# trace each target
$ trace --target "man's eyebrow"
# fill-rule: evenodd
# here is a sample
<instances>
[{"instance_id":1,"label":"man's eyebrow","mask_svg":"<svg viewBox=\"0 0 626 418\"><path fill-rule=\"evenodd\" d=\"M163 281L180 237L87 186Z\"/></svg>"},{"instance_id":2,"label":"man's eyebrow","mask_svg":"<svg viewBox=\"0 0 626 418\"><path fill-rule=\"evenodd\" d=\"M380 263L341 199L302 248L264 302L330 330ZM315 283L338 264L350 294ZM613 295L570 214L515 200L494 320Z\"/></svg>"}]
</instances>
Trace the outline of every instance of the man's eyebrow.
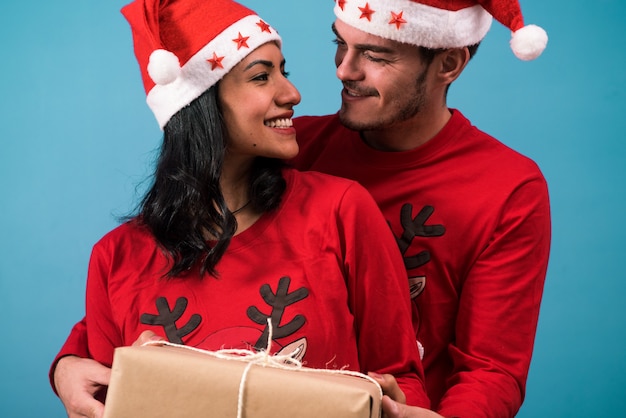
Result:
<instances>
[{"instance_id":1,"label":"man's eyebrow","mask_svg":"<svg viewBox=\"0 0 626 418\"><path fill-rule=\"evenodd\" d=\"M388 47L378 45L370 44L355 44L353 47L358 50L365 51L370 51L378 53L385 53L390 54L396 51ZM331 25L331 29L338 39L343 39L337 30L334 23Z\"/></svg>"}]
</instances>

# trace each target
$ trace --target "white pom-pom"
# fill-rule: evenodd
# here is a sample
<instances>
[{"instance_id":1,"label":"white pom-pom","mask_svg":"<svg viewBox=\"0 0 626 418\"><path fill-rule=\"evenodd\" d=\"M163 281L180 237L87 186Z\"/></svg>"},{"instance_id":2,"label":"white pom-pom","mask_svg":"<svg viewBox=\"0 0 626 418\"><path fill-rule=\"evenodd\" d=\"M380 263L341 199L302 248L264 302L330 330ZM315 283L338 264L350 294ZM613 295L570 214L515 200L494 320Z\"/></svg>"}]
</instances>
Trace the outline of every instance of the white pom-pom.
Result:
<instances>
[{"instance_id":1,"label":"white pom-pom","mask_svg":"<svg viewBox=\"0 0 626 418\"><path fill-rule=\"evenodd\" d=\"M169 51L163 49L159 49L152 52L150 56L147 68L148 73L154 82L159 85L165 85L174 81L180 74L181 70L179 61L175 54Z\"/></svg>"},{"instance_id":2,"label":"white pom-pom","mask_svg":"<svg viewBox=\"0 0 626 418\"><path fill-rule=\"evenodd\" d=\"M532 60L538 57L545 50L548 40L548 36L544 29L535 25L527 25L513 33L510 43L512 50L517 57L522 60Z\"/></svg>"}]
</instances>

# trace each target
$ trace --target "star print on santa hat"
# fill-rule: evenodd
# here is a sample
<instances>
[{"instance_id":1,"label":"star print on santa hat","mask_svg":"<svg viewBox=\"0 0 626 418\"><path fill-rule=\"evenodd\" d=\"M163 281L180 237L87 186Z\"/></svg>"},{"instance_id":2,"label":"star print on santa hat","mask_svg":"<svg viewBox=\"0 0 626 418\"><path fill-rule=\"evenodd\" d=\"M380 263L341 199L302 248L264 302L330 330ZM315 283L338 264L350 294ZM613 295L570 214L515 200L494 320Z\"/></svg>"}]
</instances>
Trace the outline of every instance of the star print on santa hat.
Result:
<instances>
[{"instance_id":1,"label":"star print on santa hat","mask_svg":"<svg viewBox=\"0 0 626 418\"><path fill-rule=\"evenodd\" d=\"M207 60L211 65L211 69L212 71L216 69L217 68L224 68L222 64L222 60L225 58L224 56L218 57L216 53L214 51L213 53L213 57Z\"/></svg>"},{"instance_id":2,"label":"star print on santa hat","mask_svg":"<svg viewBox=\"0 0 626 418\"><path fill-rule=\"evenodd\" d=\"M389 20L389 24L395 24L397 29L400 29L402 24L406 24L408 22L402 18L403 12L395 13L392 11L391 13L392 17L390 21Z\"/></svg>"},{"instance_id":3,"label":"star print on santa hat","mask_svg":"<svg viewBox=\"0 0 626 418\"><path fill-rule=\"evenodd\" d=\"M262 32L266 32L271 33L270 27L271 26L262 20L260 20L257 24L261 29Z\"/></svg>"},{"instance_id":4,"label":"star print on santa hat","mask_svg":"<svg viewBox=\"0 0 626 418\"><path fill-rule=\"evenodd\" d=\"M228 72L251 52L265 43L274 42L280 46L282 42L277 32L253 11L233 0L180 0L174 1L152 0L134 0L121 10L129 23L133 34L135 54L141 71L148 102L162 130L171 117L221 80ZM212 16L207 21L206 16Z\"/></svg>"},{"instance_id":5,"label":"star print on santa hat","mask_svg":"<svg viewBox=\"0 0 626 418\"><path fill-rule=\"evenodd\" d=\"M232 40L233 42L237 43L237 50L238 50L243 47L249 48L247 41L250 37L248 36L244 37L240 34L242 33L240 31L238 34L238 37Z\"/></svg>"},{"instance_id":6,"label":"star print on santa hat","mask_svg":"<svg viewBox=\"0 0 626 418\"><path fill-rule=\"evenodd\" d=\"M516 56L523 60L531 60L540 56L547 44L548 38L546 32L537 25L525 25L518 0L368 0L363 6L363 1L349 0L335 0L334 12L338 19L362 31L387 39L433 49L441 49L467 47L480 43L487 33L494 18L512 31L511 48Z\"/></svg>"},{"instance_id":7,"label":"star print on santa hat","mask_svg":"<svg viewBox=\"0 0 626 418\"><path fill-rule=\"evenodd\" d=\"M366 3L364 7L358 7L361 12L360 20L361 19L365 18L369 21L371 21L372 16L375 12L375 11L370 9L369 3Z\"/></svg>"}]
</instances>

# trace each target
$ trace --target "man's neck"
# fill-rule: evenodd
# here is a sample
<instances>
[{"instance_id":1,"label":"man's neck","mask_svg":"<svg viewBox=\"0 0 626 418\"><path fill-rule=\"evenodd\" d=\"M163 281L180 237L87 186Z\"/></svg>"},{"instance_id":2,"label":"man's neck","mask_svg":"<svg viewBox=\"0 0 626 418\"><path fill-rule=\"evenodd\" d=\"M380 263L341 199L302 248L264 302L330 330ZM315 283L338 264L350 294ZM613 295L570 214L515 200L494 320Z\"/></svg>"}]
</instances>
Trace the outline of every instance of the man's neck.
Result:
<instances>
[{"instance_id":1,"label":"man's neck","mask_svg":"<svg viewBox=\"0 0 626 418\"><path fill-rule=\"evenodd\" d=\"M451 117L451 111L446 107L437 110L436 112L421 113L410 119L380 130L364 131L360 133L363 140L368 146L381 151L392 152L406 151L414 149L424 144L429 141L439 133L447 123Z\"/></svg>"}]
</instances>

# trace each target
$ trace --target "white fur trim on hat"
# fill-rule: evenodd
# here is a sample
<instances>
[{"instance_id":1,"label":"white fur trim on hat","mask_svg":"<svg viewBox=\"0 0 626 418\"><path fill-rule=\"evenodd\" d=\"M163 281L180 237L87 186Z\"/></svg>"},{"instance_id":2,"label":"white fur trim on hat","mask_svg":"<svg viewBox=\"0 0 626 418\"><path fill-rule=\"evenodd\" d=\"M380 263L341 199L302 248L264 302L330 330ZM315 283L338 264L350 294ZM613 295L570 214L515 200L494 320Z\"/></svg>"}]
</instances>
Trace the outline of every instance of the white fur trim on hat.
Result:
<instances>
[{"instance_id":1,"label":"white fur trim on hat","mask_svg":"<svg viewBox=\"0 0 626 418\"><path fill-rule=\"evenodd\" d=\"M384 38L400 42L431 48L455 48L473 45L481 41L489 30L493 19L491 15L481 6L477 5L455 11L445 10L406 0L352 0L344 1L338 0L335 5L334 12L338 19L362 31Z\"/></svg>"},{"instance_id":2,"label":"white fur trim on hat","mask_svg":"<svg viewBox=\"0 0 626 418\"><path fill-rule=\"evenodd\" d=\"M236 65L256 48L268 42L275 41L280 45L282 41L275 29L266 23L258 15L248 15L228 27L193 56L176 72L171 57L165 58L166 54L159 53L155 60L160 63L151 68L153 56L148 70L151 77L156 84L149 92L147 96L147 102L162 129L172 116L181 109L189 104L222 78Z\"/></svg>"}]
</instances>

